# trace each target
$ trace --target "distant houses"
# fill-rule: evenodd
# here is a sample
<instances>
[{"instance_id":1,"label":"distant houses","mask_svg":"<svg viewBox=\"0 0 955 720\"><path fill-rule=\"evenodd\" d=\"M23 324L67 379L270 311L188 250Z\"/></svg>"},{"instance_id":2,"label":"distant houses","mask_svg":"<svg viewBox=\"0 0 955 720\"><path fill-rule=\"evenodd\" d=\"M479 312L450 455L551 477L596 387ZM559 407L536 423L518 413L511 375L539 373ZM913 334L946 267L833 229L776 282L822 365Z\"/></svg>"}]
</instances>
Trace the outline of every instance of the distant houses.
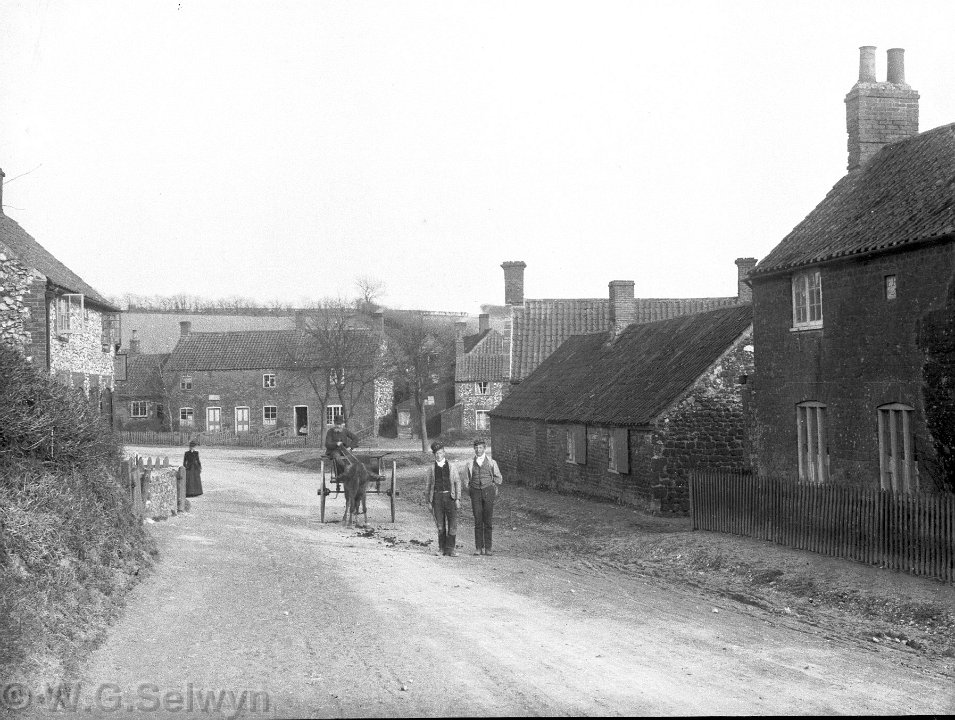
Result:
<instances>
[{"instance_id":1,"label":"distant houses","mask_svg":"<svg viewBox=\"0 0 955 720\"><path fill-rule=\"evenodd\" d=\"M846 484L897 491L955 489L955 333L955 124L918 133L918 93L905 82L902 49L888 50L888 81L876 82L874 47L861 48L859 78L846 97L849 160L848 171L812 212L759 263L751 275L755 307L756 399L760 472L818 483Z\"/></svg>"},{"instance_id":2,"label":"distant houses","mask_svg":"<svg viewBox=\"0 0 955 720\"><path fill-rule=\"evenodd\" d=\"M0 341L18 348L30 362L54 376L59 382L77 389L99 405L104 413L110 413L114 383L114 354L120 338L120 310L43 247L17 223L3 212L2 195L0 190Z\"/></svg>"}]
</instances>

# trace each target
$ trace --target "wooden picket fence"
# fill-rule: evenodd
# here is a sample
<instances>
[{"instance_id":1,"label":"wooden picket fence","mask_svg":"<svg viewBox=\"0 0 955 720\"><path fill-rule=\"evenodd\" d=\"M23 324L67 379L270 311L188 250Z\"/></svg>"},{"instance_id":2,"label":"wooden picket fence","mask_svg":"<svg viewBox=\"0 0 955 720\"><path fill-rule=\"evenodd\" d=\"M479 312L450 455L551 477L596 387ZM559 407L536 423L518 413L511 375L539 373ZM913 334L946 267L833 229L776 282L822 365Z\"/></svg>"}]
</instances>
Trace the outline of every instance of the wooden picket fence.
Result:
<instances>
[{"instance_id":1,"label":"wooden picket fence","mask_svg":"<svg viewBox=\"0 0 955 720\"><path fill-rule=\"evenodd\" d=\"M852 560L955 583L955 493L898 493L874 489L803 483L761 478L753 475L696 471L690 478L691 511L693 528L753 537L804 550Z\"/></svg>"},{"instance_id":2,"label":"wooden picket fence","mask_svg":"<svg viewBox=\"0 0 955 720\"><path fill-rule=\"evenodd\" d=\"M191 440L196 440L200 446L268 447L278 447L303 448L308 446L308 435L285 435L264 433L260 434L247 433L237 434L231 433L128 431L121 431L123 443L128 445L187 446Z\"/></svg>"}]
</instances>

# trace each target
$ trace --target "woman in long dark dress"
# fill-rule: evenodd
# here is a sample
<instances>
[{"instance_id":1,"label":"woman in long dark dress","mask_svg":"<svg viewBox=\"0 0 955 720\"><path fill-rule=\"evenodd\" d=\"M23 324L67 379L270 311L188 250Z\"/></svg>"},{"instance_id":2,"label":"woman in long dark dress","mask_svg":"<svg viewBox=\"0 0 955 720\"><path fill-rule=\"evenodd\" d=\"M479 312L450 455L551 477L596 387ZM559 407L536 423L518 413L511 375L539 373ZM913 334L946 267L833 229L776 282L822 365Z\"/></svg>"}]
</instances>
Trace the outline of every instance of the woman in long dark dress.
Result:
<instances>
[{"instance_id":1,"label":"woman in long dark dress","mask_svg":"<svg viewBox=\"0 0 955 720\"><path fill-rule=\"evenodd\" d=\"M184 454L183 465L186 471L186 497L195 497L203 494L201 480L201 463L198 452L193 448L198 444L194 441L189 442L189 450Z\"/></svg>"}]
</instances>

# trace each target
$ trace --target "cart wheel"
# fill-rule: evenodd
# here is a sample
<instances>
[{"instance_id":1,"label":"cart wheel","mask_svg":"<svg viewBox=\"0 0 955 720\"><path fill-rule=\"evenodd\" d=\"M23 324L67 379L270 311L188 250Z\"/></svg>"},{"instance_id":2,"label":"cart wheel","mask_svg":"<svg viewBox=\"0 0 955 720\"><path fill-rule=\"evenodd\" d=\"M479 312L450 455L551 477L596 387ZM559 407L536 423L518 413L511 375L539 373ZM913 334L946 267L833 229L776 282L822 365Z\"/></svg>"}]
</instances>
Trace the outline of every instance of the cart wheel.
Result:
<instances>
[{"instance_id":1,"label":"cart wheel","mask_svg":"<svg viewBox=\"0 0 955 720\"><path fill-rule=\"evenodd\" d=\"M325 510L327 491L326 493L325 472L325 464L323 459L321 466L321 488L319 492L321 498L320 503L321 523L324 523Z\"/></svg>"},{"instance_id":2,"label":"cart wheel","mask_svg":"<svg viewBox=\"0 0 955 720\"><path fill-rule=\"evenodd\" d=\"M389 494L390 496L391 521L394 523L396 518L395 511L395 504L397 492L396 479L396 461L393 461L392 466L391 490Z\"/></svg>"}]
</instances>

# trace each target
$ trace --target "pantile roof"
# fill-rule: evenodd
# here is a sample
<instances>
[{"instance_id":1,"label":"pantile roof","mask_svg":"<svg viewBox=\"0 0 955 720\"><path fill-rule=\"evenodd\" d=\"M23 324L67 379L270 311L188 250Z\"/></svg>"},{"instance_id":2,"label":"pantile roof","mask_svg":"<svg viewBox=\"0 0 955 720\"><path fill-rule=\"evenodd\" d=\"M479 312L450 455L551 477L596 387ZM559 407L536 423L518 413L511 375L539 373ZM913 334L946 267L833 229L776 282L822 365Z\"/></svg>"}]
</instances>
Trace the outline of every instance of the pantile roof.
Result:
<instances>
[{"instance_id":1,"label":"pantile roof","mask_svg":"<svg viewBox=\"0 0 955 720\"><path fill-rule=\"evenodd\" d=\"M301 351L304 336L301 332L293 330L261 331L206 332L194 332L181 337L172 353L167 366L171 371L240 370L275 369L279 368L292 369L298 367L297 356Z\"/></svg>"},{"instance_id":2,"label":"pantile roof","mask_svg":"<svg viewBox=\"0 0 955 720\"><path fill-rule=\"evenodd\" d=\"M610 344L608 332L571 337L522 382L511 391L491 414L498 417L617 426L646 426L681 397L711 365L739 339L752 323L752 305L739 304L734 306L650 323L630 325Z\"/></svg>"},{"instance_id":3,"label":"pantile roof","mask_svg":"<svg viewBox=\"0 0 955 720\"><path fill-rule=\"evenodd\" d=\"M610 298L590 299L529 299L516 308L513 332L513 353L512 382L522 381L570 336L607 331L610 327ZM635 303L635 323L645 323L739 304L739 299L733 296L704 298L636 298Z\"/></svg>"},{"instance_id":4,"label":"pantile roof","mask_svg":"<svg viewBox=\"0 0 955 720\"><path fill-rule=\"evenodd\" d=\"M89 302L105 310L113 312L120 310L45 249L15 221L0 211L0 242L7 246L22 263L41 272L52 283L70 292L84 294L84 302Z\"/></svg>"},{"instance_id":5,"label":"pantile roof","mask_svg":"<svg viewBox=\"0 0 955 720\"><path fill-rule=\"evenodd\" d=\"M752 271L751 278L840 258L876 252L927 241L955 238L955 124L945 125L884 147L859 169L844 176L811 213L788 234Z\"/></svg>"},{"instance_id":6,"label":"pantile roof","mask_svg":"<svg viewBox=\"0 0 955 720\"><path fill-rule=\"evenodd\" d=\"M509 357L504 350L504 338L497 330L489 329L480 333L463 338L464 342L464 354L456 357L455 362L455 382L491 381L495 382L508 380L509 362Z\"/></svg>"},{"instance_id":7,"label":"pantile roof","mask_svg":"<svg viewBox=\"0 0 955 720\"><path fill-rule=\"evenodd\" d=\"M125 398L144 398L162 395L160 370L168 360L171 355L167 353L157 354L136 353L127 355L127 380L116 382L116 392L118 397Z\"/></svg>"},{"instance_id":8,"label":"pantile roof","mask_svg":"<svg viewBox=\"0 0 955 720\"><path fill-rule=\"evenodd\" d=\"M132 332L136 331L142 353L168 353L172 351L181 336L180 321L189 321L193 332L225 332L249 330L293 330L295 326L295 316L289 313L283 314L248 314L228 312L187 313L157 312L138 310L123 313L121 326L123 347L128 347Z\"/></svg>"}]
</instances>

